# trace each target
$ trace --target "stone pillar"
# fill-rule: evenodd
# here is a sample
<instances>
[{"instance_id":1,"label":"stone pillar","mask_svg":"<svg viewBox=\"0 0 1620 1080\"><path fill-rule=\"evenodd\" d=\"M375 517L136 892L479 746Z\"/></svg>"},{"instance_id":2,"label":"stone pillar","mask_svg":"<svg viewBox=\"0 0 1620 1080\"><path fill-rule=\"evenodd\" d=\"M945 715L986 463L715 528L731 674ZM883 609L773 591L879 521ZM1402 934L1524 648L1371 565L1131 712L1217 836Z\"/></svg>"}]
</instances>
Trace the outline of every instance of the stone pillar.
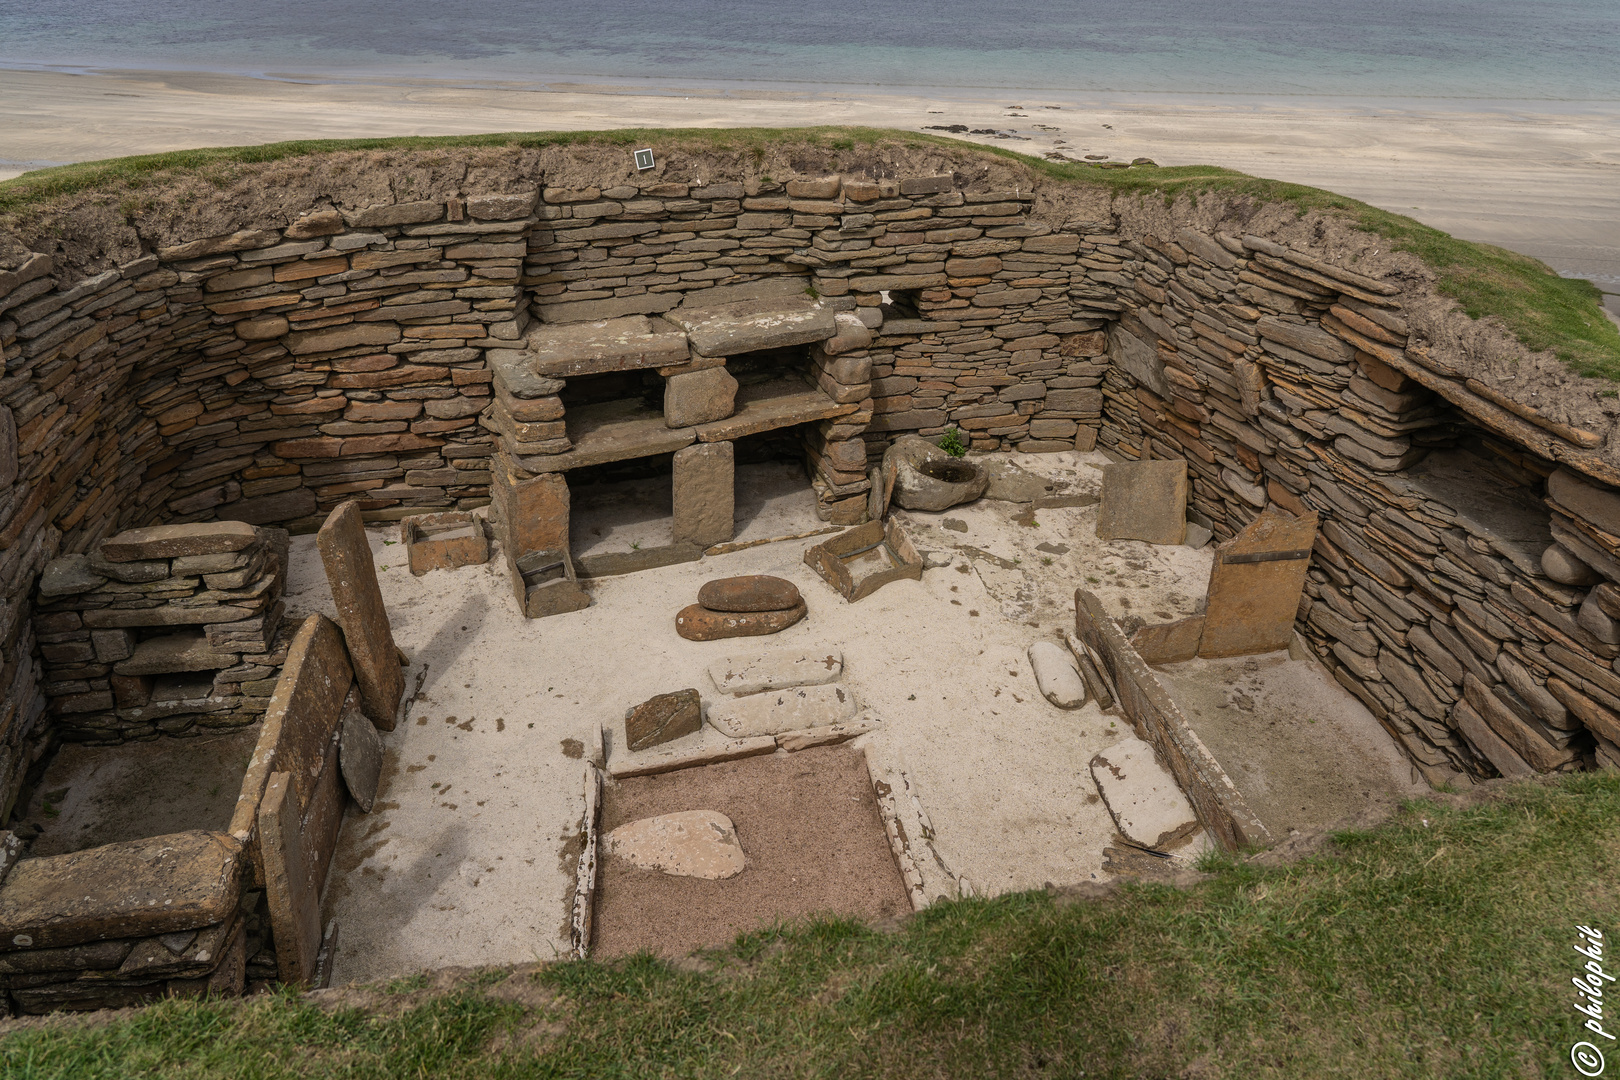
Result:
<instances>
[{"instance_id":1,"label":"stone pillar","mask_svg":"<svg viewBox=\"0 0 1620 1080\"><path fill-rule=\"evenodd\" d=\"M664 403L665 420L669 428L676 429L727 418L733 415L738 382L722 365L669 375L666 380Z\"/></svg>"},{"instance_id":2,"label":"stone pillar","mask_svg":"<svg viewBox=\"0 0 1620 1080\"><path fill-rule=\"evenodd\" d=\"M673 539L676 544L690 543L706 547L732 539L734 532L735 467L732 442L694 443L675 452L673 460Z\"/></svg>"}]
</instances>

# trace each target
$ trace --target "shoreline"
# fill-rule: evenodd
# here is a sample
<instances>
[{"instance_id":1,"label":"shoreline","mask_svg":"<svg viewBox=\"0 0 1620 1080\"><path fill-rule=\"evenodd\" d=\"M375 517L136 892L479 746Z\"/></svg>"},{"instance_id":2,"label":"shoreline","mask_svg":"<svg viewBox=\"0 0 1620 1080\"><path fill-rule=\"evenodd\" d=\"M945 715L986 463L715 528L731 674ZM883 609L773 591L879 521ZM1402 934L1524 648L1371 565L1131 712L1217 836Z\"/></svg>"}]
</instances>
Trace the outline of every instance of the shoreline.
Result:
<instances>
[{"instance_id":1,"label":"shoreline","mask_svg":"<svg viewBox=\"0 0 1620 1080\"><path fill-rule=\"evenodd\" d=\"M929 93L831 86L796 90L574 82L534 86L466 85L478 81L411 78L296 81L196 71L98 71L86 73L0 67L0 180L54 164L209 146L249 145L283 140L619 128L857 125L916 131L955 124L1004 132L1003 137L956 134L964 141L1010 148L1039 158L1056 148L1078 160L1094 154L1121 161L1146 156L1162 165L1209 164L1335 191L1414 218L1467 239L1492 243L1538 257L1562 273L1592 278L1604 289L1620 293L1620 103L1449 99L1360 100L1224 95L1068 94L1058 91L951 88ZM1620 295L1608 303L1620 314Z\"/></svg>"}]
</instances>

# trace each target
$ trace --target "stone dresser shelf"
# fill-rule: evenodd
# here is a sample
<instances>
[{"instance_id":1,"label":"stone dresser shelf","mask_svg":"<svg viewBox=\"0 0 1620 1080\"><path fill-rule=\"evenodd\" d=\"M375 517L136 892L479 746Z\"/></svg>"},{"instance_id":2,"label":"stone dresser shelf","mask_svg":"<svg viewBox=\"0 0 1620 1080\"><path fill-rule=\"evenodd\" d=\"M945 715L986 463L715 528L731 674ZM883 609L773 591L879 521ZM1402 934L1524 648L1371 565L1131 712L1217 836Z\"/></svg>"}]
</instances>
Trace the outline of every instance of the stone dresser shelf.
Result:
<instances>
[{"instance_id":1,"label":"stone dresser shelf","mask_svg":"<svg viewBox=\"0 0 1620 1080\"><path fill-rule=\"evenodd\" d=\"M680 429L667 428L664 415L635 399L599 403L568 410L567 429L573 450L559 454L514 456L518 465L534 473L562 472L580 467L674 452L695 442L723 442L770 430L841 416L856 411L857 404L839 404L801 380L789 377L742 388L737 393L737 412L725 419Z\"/></svg>"}]
</instances>

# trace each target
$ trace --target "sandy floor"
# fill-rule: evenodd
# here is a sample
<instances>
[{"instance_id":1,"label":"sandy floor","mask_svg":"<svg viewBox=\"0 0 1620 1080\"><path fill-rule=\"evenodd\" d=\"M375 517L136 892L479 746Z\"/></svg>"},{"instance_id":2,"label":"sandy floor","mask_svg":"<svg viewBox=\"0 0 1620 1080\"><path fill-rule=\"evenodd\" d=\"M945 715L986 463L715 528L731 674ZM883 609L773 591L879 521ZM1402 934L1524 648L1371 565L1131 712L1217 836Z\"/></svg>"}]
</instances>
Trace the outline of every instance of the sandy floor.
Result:
<instances>
[{"instance_id":1,"label":"sandy floor","mask_svg":"<svg viewBox=\"0 0 1620 1080\"><path fill-rule=\"evenodd\" d=\"M1121 736L1126 724L1095 709L1059 710L1038 695L1025 653L1034 640L1057 640L1073 623L1073 591L1082 583L1100 594L1112 613L1160 621L1196 610L1208 575L1211 551L1094 539L1095 505L1020 512L1013 504L984 501L940 514L899 513L929 563L922 579L895 582L851 606L803 564L803 552L814 540L787 541L592 583L592 608L530 623L518 617L501 561L413 578L392 529L369 532L397 640L411 658L408 714L386 737L384 784L377 808L346 823L326 908L342 925L338 981L385 977L436 966L546 959L566 949L572 851L583 810L582 759L599 753L601 727L652 695L694 685L712 694L704 669L718 659L772 647L842 649L845 683L882 724L855 744L894 792L929 897L986 894L1103 879L1103 853L1115 830L1089 776L1089 759ZM673 616L710 578L758 572L788 578L805 594L810 616L774 638L689 643L675 633ZM331 603L310 536L294 538L289 607L331 612ZM1100 457L1067 453L1013 458L1078 492L1096 490Z\"/></svg>"},{"instance_id":2,"label":"sandy floor","mask_svg":"<svg viewBox=\"0 0 1620 1080\"><path fill-rule=\"evenodd\" d=\"M611 855L604 860L597 893L593 953L609 957L645 949L672 956L729 943L737 934L784 920L818 914L849 916L870 921L912 911L885 835L867 769L860 753L843 745L749 759L622 781L607 791L600 824L604 834L629 821L684 810L716 810L733 820L748 867L737 877L712 882L637 868Z\"/></svg>"},{"instance_id":3,"label":"sandy floor","mask_svg":"<svg viewBox=\"0 0 1620 1080\"><path fill-rule=\"evenodd\" d=\"M229 823L261 726L257 724L230 733L183 739L165 738L110 747L62 746L36 789L25 820L44 828L31 849L34 858L62 854L105 844L198 829L225 830Z\"/></svg>"},{"instance_id":4,"label":"sandy floor","mask_svg":"<svg viewBox=\"0 0 1620 1080\"><path fill-rule=\"evenodd\" d=\"M1402 801L1431 791L1366 708L1314 665L1279 653L1262 656L1190 661L1160 668L1160 673L1196 733L1230 775L1253 810L1280 841L1294 830L1305 831L1333 826L1370 809L1392 809Z\"/></svg>"},{"instance_id":5,"label":"sandy floor","mask_svg":"<svg viewBox=\"0 0 1620 1080\"><path fill-rule=\"evenodd\" d=\"M403 80L391 85L278 81L197 73L111 72L81 74L0 70L0 179L48 165L199 146L250 144L300 138L644 127L705 127L852 124L909 129L954 124L1014 131L1025 140L963 137L1039 155L1059 146L1072 156L1150 157L1162 164L1211 164L1336 190L1474 240L1496 243L1542 258L1560 271L1592 276L1612 292L1620 292L1620 108L1461 102L1363 105L1351 102L1175 98L1029 97L1011 91L984 98L904 96L831 89L816 93L739 92L670 87L663 93L607 86L473 87Z\"/></svg>"}]
</instances>

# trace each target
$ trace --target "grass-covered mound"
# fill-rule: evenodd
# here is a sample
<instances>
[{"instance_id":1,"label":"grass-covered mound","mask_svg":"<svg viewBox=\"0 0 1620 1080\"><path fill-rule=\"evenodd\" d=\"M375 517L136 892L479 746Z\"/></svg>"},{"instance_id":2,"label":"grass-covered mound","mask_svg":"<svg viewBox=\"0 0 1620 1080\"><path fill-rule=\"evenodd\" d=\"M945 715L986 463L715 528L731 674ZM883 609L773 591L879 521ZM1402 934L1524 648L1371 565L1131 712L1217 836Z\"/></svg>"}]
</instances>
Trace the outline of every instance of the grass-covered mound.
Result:
<instances>
[{"instance_id":1,"label":"grass-covered mound","mask_svg":"<svg viewBox=\"0 0 1620 1080\"><path fill-rule=\"evenodd\" d=\"M1571 1045L1589 1037L1607 1053L1613 1045L1580 1029L1569 979L1579 971L1576 924L1620 933L1620 777L1586 773L1547 783L1492 784L1483 798L1420 800L1374 830L1339 835L1326 852L1286 866L1215 862L1208 878L1185 889L1138 884L1097 900L1036 893L940 904L888 933L837 920L758 932L701 961L677 966L645 957L465 974L458 982L426 976L311 998L291 993L232 1002L169 1002L101 1024L54 1020L0 1038L0 1068L7 1077L107 1080L143 1077L243 1078L756 1077L1515 1077L1567 1075Z\"/></svg>"}]
</instances>

